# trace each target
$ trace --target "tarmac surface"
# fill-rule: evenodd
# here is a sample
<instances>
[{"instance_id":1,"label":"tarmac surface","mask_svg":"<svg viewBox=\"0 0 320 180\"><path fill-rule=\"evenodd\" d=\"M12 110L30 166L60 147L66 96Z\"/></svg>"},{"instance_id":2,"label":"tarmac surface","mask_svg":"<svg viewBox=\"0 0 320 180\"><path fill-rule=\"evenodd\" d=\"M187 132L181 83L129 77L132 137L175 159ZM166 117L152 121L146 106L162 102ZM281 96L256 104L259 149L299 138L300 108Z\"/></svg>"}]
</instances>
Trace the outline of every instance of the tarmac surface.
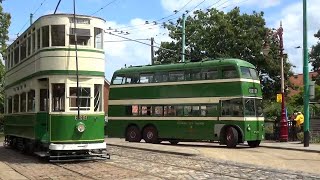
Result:
<instances>
[{"instance_id":1,"label":"tarmac surface","mask_svg":"<svg viewBox=\"0 0 320 180\"><path fill-rule=\"evenodd\" d=\"M303 147L303 144L299 142L272 142L268 141L260 143L261 148L250 148L246 145L240 145L235 149L229 149L219 145L218 143L196 142L184 142L177 145L169 145L168 141L160 144L148 144L143 142L139 143L131 143L127 142L123 139L115 138L106 138L107 146L123 148L128 150L133 149L154 152L171 155L182 155L186 157L216 158L218 163L219 162L223 163L228 162L245 164L248 167L255 166L271 168L276 170L289 170L284 172L290 172L290 170L295 173L300 170L301 174L306 173L319 174L315 176L320 178L320 172L318 172L320 168L320 144L312 144L308 147ZM0 179L28 179L13 169L5 162L0 162Z\"/></svg>"}]
</instances>

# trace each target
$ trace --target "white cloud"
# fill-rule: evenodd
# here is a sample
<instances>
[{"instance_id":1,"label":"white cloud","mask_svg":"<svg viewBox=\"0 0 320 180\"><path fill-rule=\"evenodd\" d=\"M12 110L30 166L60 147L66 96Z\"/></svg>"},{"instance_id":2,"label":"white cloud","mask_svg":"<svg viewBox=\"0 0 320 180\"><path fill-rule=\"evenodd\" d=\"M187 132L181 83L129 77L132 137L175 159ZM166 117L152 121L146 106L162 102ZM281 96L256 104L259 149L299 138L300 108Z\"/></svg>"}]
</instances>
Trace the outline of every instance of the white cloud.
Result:
<instances>
[{"instance_id":1,"label":"white cloud","mask_svg":"<svg viewBox=\"0 0 320 180\"><path fill-rule=\"evenodd\" d=\"M302 73L303 66L302 49L303 48L297 49L294 47L301 46L302 48L303 42L303 22L302 1L300 2L290 4L284 8L279 15L278 21L274 23L273 27L279 27L280 20L282 20L284 31L284 47L289 56L290 62L298 68L293 69L297 73ZM308 3L307 13L308 19L307 24L308 32L308 46L309 48L313 45L317 43L317 39L313 36L320 28L320 21L318 21L318 13L320 10L320 1L316 0L309 0Z\"/></svg>"},{"instance_id":2,"label":"white cloud","mask_svg":"<svg viewBox=\"0 0 320 180\"><path fill-rule=\"evenodd\" d=\"M137 42L131 41L122 41L126 39L122 38L106 33L104 39L105 41L104 46L106 57L106 76L108 80L110 80L114 71L124 67L126 65L127 67L131 65L146 65L151 63L151 47ZM106 22L106 29L112 27L113 31L106 31L117 35L132 39L137 39L142 42L150 44L150 38L154 37L156 43L161 43L161 41L169 41L170 39L167 34L167 30L163 29L159 26L150 24L145 26L145 20L137 18L131 20L129 24L119 24L116 22ZM131 34L125 35L124 36L124 32L128 32L127 31ZM109 41L120 41L122 42L107 42ZM116 28L118 32L113 32ZM120 31L124 31L121 35ZM141 40L143 39L149 39L147 40Z\"/></svg>"}]
</instances>

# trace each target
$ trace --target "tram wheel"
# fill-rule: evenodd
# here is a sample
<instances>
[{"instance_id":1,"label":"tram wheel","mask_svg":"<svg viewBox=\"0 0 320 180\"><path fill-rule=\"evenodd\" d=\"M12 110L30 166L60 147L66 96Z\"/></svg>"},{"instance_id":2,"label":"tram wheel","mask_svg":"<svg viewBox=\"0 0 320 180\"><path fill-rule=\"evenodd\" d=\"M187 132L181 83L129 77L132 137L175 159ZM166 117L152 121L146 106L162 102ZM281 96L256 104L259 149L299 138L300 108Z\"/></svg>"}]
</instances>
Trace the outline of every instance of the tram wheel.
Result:
<instances>
[{"instance_id":1,"label":"tram wheel","mask_svg":"<svg viewBox=\"0 0 320 180\"><path fill-rule=\"evenodd\" d=\"M156 128L152 126L146 126L148 127L144 128L143 133L143 140L144 138L145 142L150 143L157 143L159 142L158 137L158 132Z\"/></svg>"},{"instance_id":2,"label":"tram wheel","mask_svg":"<svg viewBox=\"0 0 320 180\"><path fill-rule=\"evenodd\" d=\"M238 134L237 130L233 127L228 127L226 130L225 141L228 148L235 148L238 143Z\"/></svg>"},{"instance_id":3,"label":"tram wheel","mask_svg":"<svg viewBox=\"0 0 320 180\"><path fill-rule=\"evenodd\" d=\"M169 141L171 145L176 145L180 142L179 141L173 140L171 141Z\"/></svg>"},{"instance_id":4,"label":"tram wheel","mask_svg":"<svg viewBox=\"0 0 320 180\"><path fill-rule=\"evenodd\" d=\"M127 128L126 133L126 140L130 142L140 142L141 140L141 134L139 128L136 126L131 126Z\"/></svg>"},{"instance_id":5,"label":"tram wheel","mask_svg":"<svg viewBox=\"0 0 320 180\"><path fill-rule=\"evenodd\" d=\"M257 140L255 141L247 141L249 146L252 148L257 147L260 145L261 140Z\"/></svg>"}]
</instances>

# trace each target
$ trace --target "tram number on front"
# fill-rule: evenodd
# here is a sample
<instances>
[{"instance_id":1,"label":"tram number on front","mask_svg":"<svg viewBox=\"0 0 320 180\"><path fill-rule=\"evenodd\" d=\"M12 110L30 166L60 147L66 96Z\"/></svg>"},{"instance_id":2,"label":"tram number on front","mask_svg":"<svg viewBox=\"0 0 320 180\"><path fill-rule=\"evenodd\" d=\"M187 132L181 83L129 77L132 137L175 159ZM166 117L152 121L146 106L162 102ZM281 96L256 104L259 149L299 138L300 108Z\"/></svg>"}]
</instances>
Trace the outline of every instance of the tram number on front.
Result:
<instances>
[{"instance_id":1,"label":"tram number on front","mask_svg":"<svg viewBox=\"0 0 320 180\"><path fill-rule=\"evenodd\" d=\"M77 114L75 117L75 120L83 120L87 120L87 115L81 115L80 114L79 119L78 118Z\"/></svg>"},{"instance_id":2,"label":"tram number on front","mask_svg":"<svg viewBox=\"0 0 320 180\"><path fill-rule=\"evenodd\" d=\"M257 94L258 93L258 89L256 88L249 88L249 93L252 94Z\"/></svg>"}]
</instances>

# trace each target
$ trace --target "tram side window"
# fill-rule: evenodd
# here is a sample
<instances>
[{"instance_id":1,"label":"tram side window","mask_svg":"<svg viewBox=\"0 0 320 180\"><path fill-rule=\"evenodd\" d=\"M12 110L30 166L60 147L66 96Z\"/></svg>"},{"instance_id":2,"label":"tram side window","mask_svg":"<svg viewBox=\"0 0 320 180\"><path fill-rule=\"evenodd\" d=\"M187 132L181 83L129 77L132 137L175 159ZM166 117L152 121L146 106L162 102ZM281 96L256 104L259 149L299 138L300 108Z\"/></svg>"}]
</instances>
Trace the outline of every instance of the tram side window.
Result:
<instances>
[{"instance_id":1,"label":"tram side window","mask_svg":"<svg viewBox=\"0 0 320 180\"><path fill-rule=\"evenodd\" d=\"M12 112L12 97L11 96L7 98L9 99L7 100L8 102L8 107L7 105L8 109L7 107L8 110L8 114L11 114Z\"/></svg>"},{"instance_id":2,"label":"tram side window","mask_svg":"<svg viewBox=\"0 0 320 180\"><path fill-rule=\"evenodd\" d=\"M40 49L41 48L41 44L40 41L41 43L41 38L40 29L37 29L37 49Z\"/></svg>"},{"instance_id":3,"label":"tram side window","mask_svg":"<svg viewBox=\"0 0 320 180\"><path fill-rule=\"evenodd\" d=\"M35 32L33 32L32 35L32 53L36 52L35 51L35 50L36 44L35 46L36 38L35 40L36 35L35 37Z\"/></svg>"},{"instance_id":4,"label":"tram side window","mask_svg":"<svg viewBox=\"0 0 320 180\"><path fill-rule=\"evenodd\" d=\"M19 95L17 94L18 95L14 95L13 102L13 113L18 113L19 111Z\"/></svg>"},{"instance_id":5,"label":"tram side window","mask_svg":"<svg viewBox=\"0 0 320 180\"><path fill-rule=\"evenodd\" d=\"M19 51L20 47L19 46L19 42L18 42L14 50L14 65L15 65L19 63L19 53L20 55Z\"/></svg>"},{"instance_id":6,"label":"tram side window","mask_svg":"<svg viewBox=\"0 0 320 180\"><path fill-rule=\"evenodd\" d=\"M28 112L34 112L35 110L35 90L30 90L28 93L28 101L27 99L28 103L27 105L28 107Z\"/></svg>"},{"instance_id":7,"label":"tram side window","mask_svg":"<svg viewBox=\"0 0 320 180\"><path fill-rule=\"evenodd\" d=\"M222 70L222 74L223 78L227 79L232 78L237 78L238 76L237 72L235 68L236 67L229 66L231 67L223 67Z\"/></svg>"},{"instance_id":8,"label":"tram side window","mask_svg":"<svg viewBox=\"0 0 320 180\"><path fill-rule=\"evenodd\" d=\"M94 47L99 49L103 49L103 30L99 28L96 28L95 26L94 31Z\"/></svg>"},{"instance_id":9,"label":"tram side window","mask_svg":"<svg viewBox=\"0 0 320 180\"><path fill-rule=\"evenodd\" d=\"M182 71L178 71L174 72L169 72L169 81L175 82L178 81L184 81L184 72Z\"/></svg>"},{"instance_id":10,"label":"tram side window","mask_svg":"<svg viewBox=\"0 0 320 180\"><path fill-rule=\"evenodd\" d=\"M75 45L75 33L77 36L77 45L87 46L89 45L89 41L91 36L90 35L90 29L82 29L78 28L75 30L74 28L70 28L69 40L69 44L71 45Z\"/></svg>"},{"instance_id":11,"label":"tram side window","mask_svg":"<svg viewBox=\"0 0 320 180\"><path fill-rule=\"evenodd\" d=\"M31 42L32 44L31 40L31 36L30 35L27 39L27 46L28 44L27 49L27 56L30 56L32 52L31 51Z\"/></svg>"},{"instance_id":12,"label":"tram side window","mask_svg":"<svg viewBox=\"0 0 320 180\"><path fill-rule=\"evenodd\" d=\"M20 60L23 61L26 57L26 53L27 49L26 44L26 40L22 42L20 48Z\"/></svg>"},{"instance_id":13,"label":"tram side window","mask_svg":"<svg viewBox=\"0 0 320 180\"><path fill-rule=\"evenodd\" d=\"M102 85L100 84L95 84L94 87L94 111L100 111L98 112L102 111Z\"/></svg>"},{"instance_id":14,"label":"tram side window","mask_svg":"<svg viewBox=\"0 0 320 180\"><path fill-rule=\"evenodd\" d=\"M153 81L153 79L154 75L152 74L140 74L140 81L138 82L143 83L152 83Z\"/></svg>"},{"instance_id":15,"label":"tram side window","mask_svg":"<svg viewBox=\"0 0 320 180\"><path fill-rule=\"evenodd\" d=\"M26 112L26 93L25 92L21 94L20 97L20 112Z\"/></svg>"},{"instance_id":16,"label":"tram side window","mask_svg":"<svg viewBox=\"0 0 320 180\"><path fill-rule=\"evenodd\" d=\"M186 73L186 80L200 80L201 79L201 75L200 70L198 71L191 71Z\"/></svg>"},{"instance_id":17,"label":"tram side window","mask_svg":"<svg viewBox=\"0 0 320 180\"><path fill-rule=\"evenodd\" d=\"M55 84L52 84L52 111L55 112L64 112L65 110L65 84L63 83L59 83Z\"/></svg>"},{"instance_id":18,"label":"tram side window","mask_svg":"<svg viewBox=\"0 0 320 180\"><path fill-rule=\"evenodd\" d=\"M63 25L52 25L51 28L51 34L52 46L65 46L65 26Z\"/></svg>"},{"instance_id":19,"label":"tram side window","mask_svg":"<svg viewBox=\"0 0 320 180\"><path fill-rule=\"evenodd\" d=\"M163 82L167 82L168 80L168 73L166 72L157 72L159 73L155 73L154 78L154 82L158 83Z\"/></svg>"},{"instance_id":20,"label":"tram side window","mask_svg":"<svg viewBox=\"0 0 320 180\"><path fill-rule=\"evenodd\" d=\"M91 98L90 87L79 87L79 104L80 110L90 110L90 100ZM77 87L70 87L69 90L69 104L70 110L77 110Z\"/></svg>"},{"instance_id":21,"label":"tram side window","mask_svg":"<svg viewBox=\"0 0 320 180\"><path fill-rule=\"evenodd\" d=\"M42 47L49 47L49 26L43 26L42 29Z\"/></svg>"},{"instance_id":22,"label":"tram side window","mask_svg":"<svg viewBox=\"0 0 320 180\"><path fill-rule=\"evenodd\" d=\"M9 66L10 68L13 67L14 61L14 51L12 49L11 54L11 58Z\"/></svg>"},{"instance_id":23,"label":"tram side window","mask_svg":"<svg viewBox=\"0 0 320 180\"><path fill-rule=\"evenodd\" d=\"M48 89L40 89L40 104L39 102L40 108L39 107L40 111L47 111L48 109Z\"/></svg>"}]
</instances>

